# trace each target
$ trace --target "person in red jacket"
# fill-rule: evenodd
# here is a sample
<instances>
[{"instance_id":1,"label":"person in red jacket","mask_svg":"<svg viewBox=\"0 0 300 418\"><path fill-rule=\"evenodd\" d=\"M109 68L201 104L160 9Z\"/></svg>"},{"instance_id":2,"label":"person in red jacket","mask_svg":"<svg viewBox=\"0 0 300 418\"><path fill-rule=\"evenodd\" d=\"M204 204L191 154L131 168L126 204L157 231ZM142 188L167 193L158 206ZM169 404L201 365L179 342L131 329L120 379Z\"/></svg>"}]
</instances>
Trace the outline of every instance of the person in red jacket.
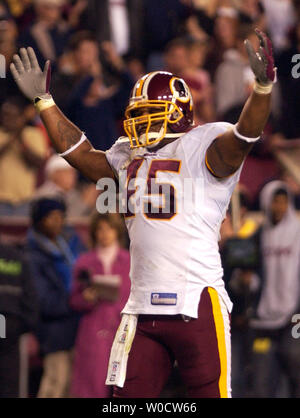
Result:
<instances>
[{"instance_id":1,"label":"person in red jacket","mask_svg":"<svg viewBox=\"0 0 300 418\"><path fill-rule=\"evenodd\" d=\"M119 215L115 214L102 215L97 213L91 220L90 235L93 246L92 250L80 256L76 264L74 273L75 281L71 296L71 306L83 314L79 327L75 347L75 354L71 387L71 395L75 397L108 397L112 394L110 387L105 385L105 381L110 351L114 337L120 321L120 314L128 298L130 289L130 281L129 277L130 261L129 252L121 247L120 242L122 238L122 227Z\"/></svg>"}]
</instances>

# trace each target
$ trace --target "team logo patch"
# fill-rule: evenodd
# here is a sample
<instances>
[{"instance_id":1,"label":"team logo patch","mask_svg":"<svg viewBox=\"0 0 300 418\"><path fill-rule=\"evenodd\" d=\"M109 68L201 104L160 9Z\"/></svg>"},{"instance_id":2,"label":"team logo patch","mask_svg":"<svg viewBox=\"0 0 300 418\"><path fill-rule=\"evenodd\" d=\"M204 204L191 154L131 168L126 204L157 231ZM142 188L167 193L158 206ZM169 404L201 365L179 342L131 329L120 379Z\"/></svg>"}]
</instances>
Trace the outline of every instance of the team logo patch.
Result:
<instances>
[{"instance_id":1,"label":"team logo patch","mask_svg":"<svg viewBox=\"0 0 300 418\"><path fill-rule=\"evenodd\" d=\"M151 304L154 305L176 305L177 303L177 294L175 293L151 293Z\"/></svg>"}]
</instances>

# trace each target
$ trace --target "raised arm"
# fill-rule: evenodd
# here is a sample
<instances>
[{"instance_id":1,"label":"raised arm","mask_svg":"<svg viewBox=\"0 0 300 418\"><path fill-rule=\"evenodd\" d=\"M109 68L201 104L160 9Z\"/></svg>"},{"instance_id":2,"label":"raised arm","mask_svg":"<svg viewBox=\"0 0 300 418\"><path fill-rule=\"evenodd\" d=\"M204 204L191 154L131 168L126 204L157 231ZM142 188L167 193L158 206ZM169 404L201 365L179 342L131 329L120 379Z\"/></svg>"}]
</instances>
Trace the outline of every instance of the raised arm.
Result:
<instances>
[{"instance_id":1,"label":"raised arm","mask_svg":"<svg viewBox=\"0 0 300 418\"><path fill-rule=\"evenodd\" d=\"M231 175L238 169L251 149L254 143L259 139L267 121L270 112L271 102L271 92L275 76L274 60L272 53L272 46L270 41L264 33L255 30L260 42L259 52L255 52L252 46L248 40L245 41L251 67L256 79L253 91L247 100L239 119L233 130L230 130L215 139L208 149L206 156L206 164L208 169L216 177L223 178Z\"/></svg>"},{"instance_id":2,"label":"raised arm","mask_svg":"<svg viewBox=\"0 0 300 418\"><path fill-rule=\"evenodd\" d=\"M65 116L55 104L52 97L49 93L50 77L51 70L49 61L46 62L43 72L38 64L33 48L20 48L20 55L15 54L13 58L13 62L10 67L13 76L22 93L34 102L36 108L46 128L54 148L59 153L73 166L79 170L84 176L95 182L104 177L114 178L114 174L106 159L105 152L94 149L88 140L78 127L77 127L69 120Z\"/></svg>"}]
</instances>

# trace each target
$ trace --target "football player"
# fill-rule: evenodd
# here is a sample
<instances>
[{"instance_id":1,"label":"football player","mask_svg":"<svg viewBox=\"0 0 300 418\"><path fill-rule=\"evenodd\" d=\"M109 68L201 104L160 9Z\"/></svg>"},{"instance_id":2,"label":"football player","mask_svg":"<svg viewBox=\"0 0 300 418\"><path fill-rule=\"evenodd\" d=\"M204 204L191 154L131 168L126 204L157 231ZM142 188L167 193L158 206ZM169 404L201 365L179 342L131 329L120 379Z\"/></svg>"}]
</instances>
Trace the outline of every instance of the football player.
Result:
<instances>
[{"instance_id":1,"label":"football player","mask_svg":"<svg viewBox=\"0 0 300 418\"><path fill-rule=\"evenodd\" d=\"M14 56L11 70L15 80L22 92L33 101L57 152L87 177L95 182L104 177L117 181L121 171L126 169L127 200L132 203L139 185L144 184L144 190L124 214L130 237L131 267L131 291L129 299L122 313L122 319L112 348L107 379L107 384L115 385L114 397L158 397L161 392L176 361L190 397L230 397L230 330L229 317L231 303L225 290L218 247L219 228L224 217L234 188L238 181L244 160L255 142L259 139L270 113L271 91L276 77L271 42L263 32L255 30L261 44L257 53L246 39L245 44L255 79L253 90L245 105L236 125L220 122L193 127L193 105L190 90L183 80L170 73L158 71L145 75L134 86L125 115L124 127L127 136L121 138L106 152L93 149L85 135L61 113L49 92L50 62L41 71L32 48L22 49ZM193 211L179 210L178 179L191 179L201 198L192 201ZM158 186L152 195L152 184ZM167 195L165 185L169 186Z\"/></svg>"}]
</instances>

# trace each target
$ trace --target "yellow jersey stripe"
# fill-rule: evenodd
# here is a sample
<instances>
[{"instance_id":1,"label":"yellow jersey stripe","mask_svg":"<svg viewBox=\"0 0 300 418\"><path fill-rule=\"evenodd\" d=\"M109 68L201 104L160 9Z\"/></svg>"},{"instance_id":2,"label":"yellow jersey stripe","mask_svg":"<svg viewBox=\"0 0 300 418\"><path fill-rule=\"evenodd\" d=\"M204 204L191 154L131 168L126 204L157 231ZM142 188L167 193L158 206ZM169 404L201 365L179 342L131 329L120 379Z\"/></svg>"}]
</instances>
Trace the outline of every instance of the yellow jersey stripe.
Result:
<instances>
[{"instance_id":1,"label":"yellow jersey stripe","mask_svg":"<svg viewBox=\"0 0 300 418\"><path fill-rule=\"evenodd\" d=\"M227 352L226 348L225 335L224 322L218 295L217 291L209 286L208 291L211 299L213 311L213 315L215 324L219 355L220 363L220 369L219 386L220 398L228 398L227 381Z\"/></svg>"}]
</instances>

